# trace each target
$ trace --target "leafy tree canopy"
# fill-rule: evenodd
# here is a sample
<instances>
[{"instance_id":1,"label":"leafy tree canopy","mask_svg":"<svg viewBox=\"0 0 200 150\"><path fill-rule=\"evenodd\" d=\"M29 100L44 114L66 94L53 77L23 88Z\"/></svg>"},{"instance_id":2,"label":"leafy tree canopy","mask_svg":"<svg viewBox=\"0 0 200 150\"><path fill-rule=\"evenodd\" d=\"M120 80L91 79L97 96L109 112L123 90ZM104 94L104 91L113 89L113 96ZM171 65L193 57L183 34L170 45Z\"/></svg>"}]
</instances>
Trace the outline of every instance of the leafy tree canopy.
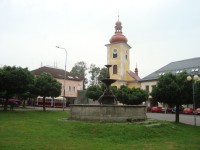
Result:
<instances>
[{"instance_id":1,"label":"leafy tree canopy","mask_svg":"<svg viewBox=\"0 0 200 150\"><path fill-rule=\"evenodd\" d=\"M187 104L191 104L192 102L192 89L191 82L188 82L187 79L188 74L186 72L182 72L184 73L174 74L170 73L163 75L158 79L157 86L153 88L151 95L152 95L153 99L157 100L155 101L163 102L169 104L180 104L178 105Z\"/></svg>"},{"instance_id":2,"label":"leafy tree canopy","mask_svg":"<svg viewBox=\"0 0 200 150\"><path fill-rule=\"evenodd\" d=\"M13 66L14 67L9 66L5 66L2 68L0 68L0 92L3 92L6 99L4 107L4 110L7 110L7 105L9 97L10 98L14 95L18 95L23 93L29 90L30 86L33 85L34 81L34 77L28 69L26 68L17 67Z\"/></svg>"},{"instance_id":3,"label":"leafy tree canopy","mask_svg":"<svg viewBox=\"0 0 200 150\"><path fill-rule=\"evenodd\" d=\"M61 91L61 83L60 83L52 77L52 75L47 73L43 73L40 75L36 76L35 85L35 93L38 95L46 97L50 96L52 97L56 97L60 95Z\"/></svg>"},{"instance_id":4,"label":"leafy tree canopy","mask_svg":"<svg viewBox=\"0 0 200 150\"><path fill-rule=\"evenodd\" d=\"M100 68L93 64L91 64L90 67L89 72L91 75L91 80L90 85L93 85L98 83L97 79L100 73Z\"/></svg>"},{"instance_id":5,"label":"leafy tree canopy","mask_svg":"<svg viewBox=\"0 0 200 150\"><path fill-rule=\"evenodd\" d=\"M99 97L103 94L103 90L102 86L98 85L92 85L93 86L89 86L87 89L86 93L86 97L94 100L94 101L99 99Z\"/></svg>"},{"instance_id":6,"label":"leafy tree canopy","mask_svg":"<svg viewBox=\"0 0 200 150\"><path fill-rule=\"evenodd\" d=\"M106 78L107 70L106 66L105 68L104 66L102 69L101 67L100 73L98 77L98 82L100 83L101 80L105 78Z\"/></svg>"},{"instance_id":7,"label":"leafy tree canopy","mask_svg":"<svg viewBox=\"0 0 200 150\"><path fill-rule=\"evenodd\" d=\"M191 82L187 81L187 76L189 75L185 72L181 72L183 73L176 74L168 73L164 75L163 75L158 79L157 86L153 88L152 92L151 94L153 99L157 101L166 103L170 105L174 104L175 106L176 104L176 114L175 121L178 122L179 122L179 109L180 105L185 104L189 104L193 103L192 100L192 86Z\"/></svg>"},{"instance_id":8,"label":"leafy tree canopy","mask_svg":"<svg viewBox=\"0 0 200 150\"><path fill-rule=\"evenodd\" d=\"M196 108L200 108L200 81L198 81L197 83L196 81L195 90L195 96L196 104Z\"/></svg>"},{"instance_id":9,"label":"leafy tree canopy","mask_svg":"<svg viewBox=\"0 0 200 150\"><path fill-rule=\"evenodd\" d=\"M88 81L86 77L87 73L86 75L87 68L87 64L83 61L79 61L81 62L77 62L70 72L76 75L84 80L84 84L83 85L84 87L83 88L85 89L85 85L86 85Z\"/></svg>"},{"instance_id":10,"label":"leafy tree canopy","mask_svg":"<svg viewBox=\"0 0 200 150\"><path fill-rule=\"evenodd\" d=\"M51 76L53 75L46 73L42 73L41 75L37 76L36 77L35 84L35 88L34 90L35 94L43 97L43 109L45 112L45 97L50 97L48 96L55 97L56 97L60 95L61 93L61 83L60 83Z\"/></svg>"},{"instance_id":11,"label":"leafy tree canopy","mask_svg":"<svg viewBox=\"0 0 200 150\"><path fill-rule=\"evenodd\" d=\"M124 104L131 105L136 105L140 104L145 101L147 100L148 96L147 92L141 89L137 88L133 88L131 89L126 86L121 86L120 89L118 89L114 87L110 87L112 92L116 96L118 101ZM105 89L106 88L104 84L100 84L102 85L94 85L89 87L86 92L86 96L94 100L98 100L99 98L103 93L103 92Z\"/></svg>"},{"instance_id":12,"label":"leafy tree canopy","mask_svg":"<svg viewBox=\"0 0 200 150\"><path fill-rule=\"evenodd\" d=\"M86 75L87 65L84 61L79 61L81 62L77 62L74 66L70 72L75 74L79 77L83 79L84 79Z\"/></svg>"},{"instance_id":13,"label":"leafy tree canopy","mask_svg":"<svg viewBox=\"0 0 200 150\"><path fill-rule=\"evenodd\" d=\"M129 88L126 86L121 86L116 92L116 93L114 92L116 95L118 101L124 104L131 105L136 105L140 104L145 101L146 101L148 97L148 93L146 91L139 88Z\"/></svg>"}]
</instances>

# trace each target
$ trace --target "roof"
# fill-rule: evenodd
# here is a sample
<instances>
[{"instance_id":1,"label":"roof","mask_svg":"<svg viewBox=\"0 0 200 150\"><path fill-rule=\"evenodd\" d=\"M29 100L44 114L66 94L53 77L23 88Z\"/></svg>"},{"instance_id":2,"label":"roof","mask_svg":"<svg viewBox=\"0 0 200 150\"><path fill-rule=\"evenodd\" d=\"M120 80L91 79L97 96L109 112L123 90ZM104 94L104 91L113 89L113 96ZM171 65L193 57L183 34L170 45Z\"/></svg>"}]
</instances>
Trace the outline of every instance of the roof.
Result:
<instances>
[{"instance_id":1,"label":"roof","mask_svg":"<svg viewBox=\"0 0 200 150\"><path fill-rule=\"evenodd\" d=\"M174 74L183 72L185 71L190 74L195 74L199 75L200 73L200 57L195 58L187 59L184 60L172 62L156 71L148 75L140 80L140 82L153 80L157 80L160 76L161 75L165 75L163 74L168 73L170 72Z\"/></svg>"},{"instance_id":2,"label":"roof","mask_svg":"<svg viewBox=\"0 0 200 150\"><path fill-rule=\"evenodd\" d=\"M119 20L114 24L116 25L115 28L115 34L111 37L110 42L111 44L118 43L127 43L128 39L123 35L122 30L122 24Z\"/></svg>"},{"instance_id":3,"label":"roof","mask_svg":"<svg viewBox=\"0 0 200 150\"><path fill-rule=\"evenodd\" d=\"M65 79L65 71L61 69L48 67L44 66L45 67L41 67L37 69L30 71L35 75L39 75L45 72L51 74L54 78L61 79ZM71 73L66 71L66 79L68 80L81 81L82 79L75 75Z\"/></svg>"},{"instance_id":4,"label":"roof","mask_svg":"<svg viewBox=\"0 0 200 150\"><path fill-rule=\"evenodd\" d=\"M141 80L140 79L140 78L137 74L130 70L128 73L131 77L137 81Z\"/></svg>"}]
</instances>

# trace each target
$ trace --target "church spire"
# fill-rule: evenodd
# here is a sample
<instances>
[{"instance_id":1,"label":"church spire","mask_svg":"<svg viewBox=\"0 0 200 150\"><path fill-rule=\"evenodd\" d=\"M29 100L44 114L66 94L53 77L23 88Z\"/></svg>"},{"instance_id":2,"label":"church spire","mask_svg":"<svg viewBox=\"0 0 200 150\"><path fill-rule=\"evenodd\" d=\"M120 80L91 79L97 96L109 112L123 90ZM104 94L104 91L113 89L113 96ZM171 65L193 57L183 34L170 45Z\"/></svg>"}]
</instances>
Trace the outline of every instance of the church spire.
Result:
<instances>
[{"instance_id":1,"label":"church spire","mask_svg":"<svg viewBox=\"0 0 200 150\"><path fill-rule=\"evenodd\" d=\"M137 64L136 62L135 74L138 76L138 71Z\"/></svg>"},{"instance_id":2,"label":"church spire","mask_svg":"<svg viewBox=\"0 0 200 150\"><path fill-rule=\"evenodd\" d=\"M119 20L119 16L118 15L118 20L115 25L116 25L115 28L115 33L122 33L122 24Z\"/></svg>"},{"instance_id":3,"label":"church spire","mask_svg":"<svg viewBox=\"0 0 200 150\"><path fill-rule=\"evenodd\" d=\"M118 22L119 20L119 9L118 11Z\"/></svg>"},{"instance_id":4,"label":"church spire","mask_svg":"<svg viewBox=\"0 0 200 150\"><path fill-rule=\"evenodd\" d=\"M118 15L118 19L116 23L115 24L115 34L111 37L110 42L111 44L116 43L127 43L128 40L127 39L123 34L122 31L122 24L120 20L119 22L119 13Z\"/></svg>"}]
</instances>

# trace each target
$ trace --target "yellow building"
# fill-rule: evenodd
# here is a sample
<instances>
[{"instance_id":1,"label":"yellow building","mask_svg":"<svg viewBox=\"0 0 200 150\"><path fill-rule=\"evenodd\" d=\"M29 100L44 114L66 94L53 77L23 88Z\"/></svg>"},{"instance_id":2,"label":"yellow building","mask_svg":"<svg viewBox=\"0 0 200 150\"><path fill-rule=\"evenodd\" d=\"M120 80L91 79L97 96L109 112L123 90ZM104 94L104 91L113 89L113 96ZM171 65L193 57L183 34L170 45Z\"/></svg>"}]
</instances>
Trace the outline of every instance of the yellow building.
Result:
<instances>
[{"instance_id":1,"label":"yellow building","mask_svg":"<svg viewBox=\"0 0 200 150\"><path fill-rule=\"evenodd\" d=\"M109 44L106 44L107 50L107 64L113 65L112 66L109 71L110 71L110 78L112 79L116 79L117 81L111 86L117 86L118 89L121 85L126 85L131 88L134 87L140 87L140 85L138 81L140 78L138 75L138 69L136 65L135 72L134 72L130 70L130 52L131 46L126 42L128 41L126 37L123 35L122 30L122 23L118 20L115 24L115 34L111 37L110 42Z\"/></svg>"}]
</instances>

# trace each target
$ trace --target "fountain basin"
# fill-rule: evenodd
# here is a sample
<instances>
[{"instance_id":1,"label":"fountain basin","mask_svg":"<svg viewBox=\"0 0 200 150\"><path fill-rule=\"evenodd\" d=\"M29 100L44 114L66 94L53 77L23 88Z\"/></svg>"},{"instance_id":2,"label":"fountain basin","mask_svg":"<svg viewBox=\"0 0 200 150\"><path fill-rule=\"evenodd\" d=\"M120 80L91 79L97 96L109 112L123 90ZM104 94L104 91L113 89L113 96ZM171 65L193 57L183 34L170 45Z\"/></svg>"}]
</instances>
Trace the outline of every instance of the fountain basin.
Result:
<instances>
[{"instance_id":1,"label":"fountain basin","mask_svg":"<svg viewBox=\"0 0 200 150\"><path fill-rule=\"evenodd\" d=\"M127 122L133 121L144 120L147 118L146 113L146 106L142 105L97 105L79 104L81 105L75 104L77 105L70 105L70 119L75 120L95 121L104 122Z\"/></svg>"},{"instance_id":2,"label":"fountain basin","mask_svg":"<svg viewBox=\"0 0 200 150\"><path fill-rule=\"evenodd\" d=\"M116 79L112 79L107 78L103 79L101 81L108 86L109 86L116 81Z\"/></svg>"}]
</instances>

